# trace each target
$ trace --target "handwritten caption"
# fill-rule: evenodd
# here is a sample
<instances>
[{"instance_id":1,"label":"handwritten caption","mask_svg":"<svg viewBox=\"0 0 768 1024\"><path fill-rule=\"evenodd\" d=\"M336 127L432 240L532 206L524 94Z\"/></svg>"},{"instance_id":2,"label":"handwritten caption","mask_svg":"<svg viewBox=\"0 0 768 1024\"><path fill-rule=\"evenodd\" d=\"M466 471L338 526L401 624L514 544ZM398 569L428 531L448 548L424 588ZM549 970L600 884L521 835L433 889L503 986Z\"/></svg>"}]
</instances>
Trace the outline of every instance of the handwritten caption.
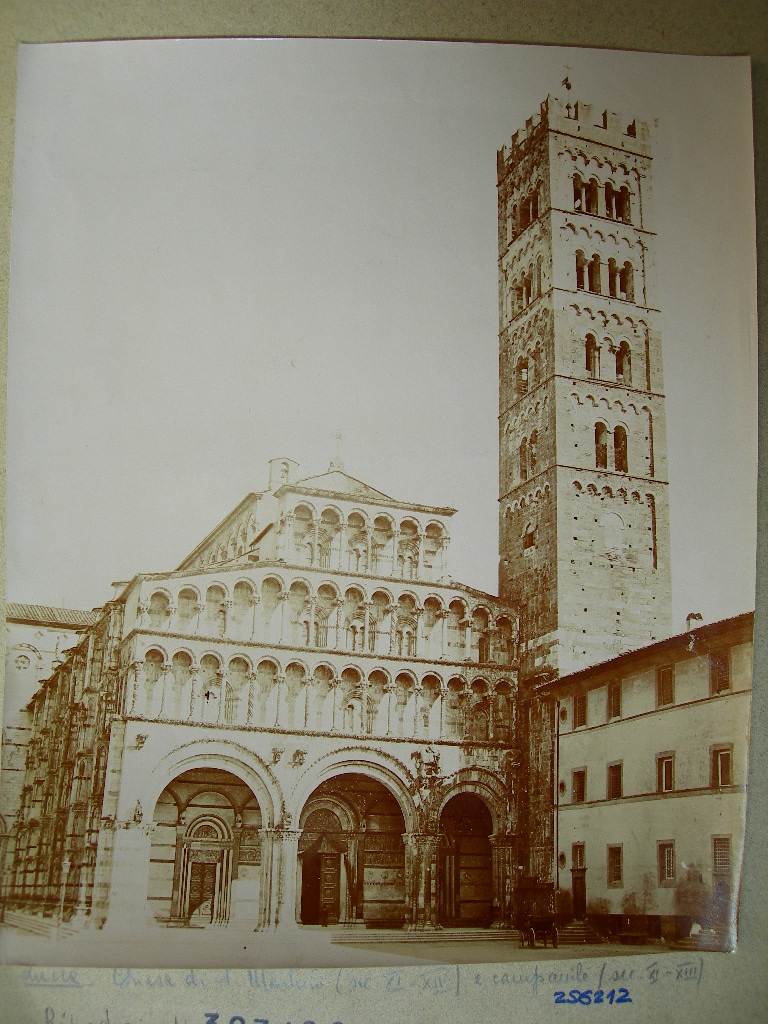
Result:
<instances>
[{"instance_id":1,"label":"handwritten caption","mask_svg":"<svg viewBox=\"0 0 768 1024\"><path fill-rule=\"evenodd\" d=\"M290 1002L280 1000L289 1013L271 1021L266 1004L272 995L317 995L342 1001L356 994L391 997L419 994L442 999L460 998L480 989L505 989L529 998L544 995L556 1003L578 1006L606 1004L616 1006L633 1001L641 990L660 985L699 987L704 971L704 956L689 958L665 957L630 966L620 960L582 960L566 967L541 965L500 965L481 968L470 965L439 966L420 969L392 967L330 970L204 969L164 971L117 968L107 973L107 982L122 997L148 995L157 989L179 996L173 1019L158 1015L159 1008L139 999L132 1016L129 1002L119 1013L105 1005L95 1013L80 1010L88 989L98 985L102 998L105 972L74 969L24 968L21 977L26 988L57 990L55 999L48 998L39 1024L343 1024L343 1020L290 1020ZM192 993L195 1004L206 1009L184 1010ZM81 995L69 1005L68 993Z\"/></svg>"}]
</instances>

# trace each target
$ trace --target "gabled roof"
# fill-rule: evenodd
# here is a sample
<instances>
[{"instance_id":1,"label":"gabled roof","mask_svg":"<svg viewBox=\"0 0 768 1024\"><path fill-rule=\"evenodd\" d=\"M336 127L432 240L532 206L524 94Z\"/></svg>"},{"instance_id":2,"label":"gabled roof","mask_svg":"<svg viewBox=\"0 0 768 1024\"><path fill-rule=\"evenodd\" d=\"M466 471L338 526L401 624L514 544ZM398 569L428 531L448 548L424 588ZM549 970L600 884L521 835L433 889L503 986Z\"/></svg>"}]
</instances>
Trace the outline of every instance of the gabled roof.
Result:
<instances>
[{"instance_id":1,"label":"gabled roof","mask_svg":"<svg viewBox=\"0 0 768 1024\"><path fill-rule=\"evenodd\" d=\"M280 488L280 491L309 489L316 491L353 496L366 497L379 501L383 500L388 502L395 500L388 495L353 477L341 469L331 468L324 473L304 478L292 484L287 484Z\"/></svg>"},{"instance_id":2,"label":"gabled roof","mask_svg":"<svg viewBox=\"0 0 768 1024\"><path fill-rule=\"evenodd\" d=\"M98 617L97 612L74 609L12 602L6 602L6 621L11 620L55 627L65 627L79 629L84 629L94 624Z\"/></svg>"},{"instance_id":3,"label":"gabled roof","mask_svg":"<svg viewBox=\"0 0 768 1024\"><path fill-rule=\"evenodd\" d=\"M453 515L456 510L449 507L435 507L397 500L350 475L343 470L332 466L328 471L322 474L304 478L294 483L285 484L275 491L276 496L292 493L328 497L339 497L381 506L427 512L445 516Z\"/></svg>"}]
</instances>

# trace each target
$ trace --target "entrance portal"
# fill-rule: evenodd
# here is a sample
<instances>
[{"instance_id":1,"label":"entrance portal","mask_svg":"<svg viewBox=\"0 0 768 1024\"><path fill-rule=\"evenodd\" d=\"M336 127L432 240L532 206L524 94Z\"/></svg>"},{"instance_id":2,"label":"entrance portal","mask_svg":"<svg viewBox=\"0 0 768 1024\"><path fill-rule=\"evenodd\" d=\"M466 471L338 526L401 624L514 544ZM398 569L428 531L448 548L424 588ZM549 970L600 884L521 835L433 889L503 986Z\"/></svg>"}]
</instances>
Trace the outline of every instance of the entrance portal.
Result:
<instances>
[{"instance_id":1,"label":"entrance portal","mask_svg":"<svg viewBox=\"0 0 768 1024\"><path fill-rule=\"evenodd\" d=\"M442 840L440 850L439 873L439 907L441 924L448 926L475 927L489 927L492 914L492 850L490 840L492 829L491 814L482 800L473 794L461 793L449 800L441 815Z\"/></svg>"},{"instance_id":2,"label":"entrance portal","mask_svg":"<svg viewBox=\"0 0 768 1024\"><path fill-rule=\"evenodd\" d=\"M317 788L307 802L300 818L302 834L299 844L298 885L300 896L300 919L303 924L363 924L367 927L401 927L405 918L405 857L403 839L405 824L399 804L384 785L359 773L349 773L330 779Z\"/></svg>"},{"instance_id":3,"label":"entrance portal","mask_svg":"<svg viewBox=\"0 0 768 1024\"><path fill-rule=\"evenodd\" d=\"M210 768L188 770L169 783L158 800L153 816L154 830L151 847L148 901L157 920L198 926L226 924L233 918L258 920L261 854L261 812L255 796L245 783L227 771Z\"/></svg>"}]
</instances>

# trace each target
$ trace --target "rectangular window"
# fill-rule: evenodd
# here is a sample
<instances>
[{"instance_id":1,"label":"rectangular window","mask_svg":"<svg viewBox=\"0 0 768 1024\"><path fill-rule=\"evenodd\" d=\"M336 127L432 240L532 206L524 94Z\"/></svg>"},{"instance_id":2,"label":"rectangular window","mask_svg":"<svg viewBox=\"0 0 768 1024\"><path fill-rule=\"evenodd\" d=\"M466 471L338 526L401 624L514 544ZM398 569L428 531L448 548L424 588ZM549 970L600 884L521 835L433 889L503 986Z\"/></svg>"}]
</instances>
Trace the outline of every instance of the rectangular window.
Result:
<instances>
[{"instance_id":1,"label":"rectangular window","mask_svg":"<svg viewBox=\"0 0 768 1024\"><path fill-rule=\"evenodd\" d=\"M729 652L726 651L722 652L712 652L709 657L710 663L710 690L712 696L731 689L730 675Z\"/></svg>"},{"instance_id":2,"label":"rectangular window","mask_svg":"<svg viewBox=\"0 0 768 1024\"><path fill-rule=\"evenodd\" d=\"M657 707L672 705L674 702L674 668L670 666L657 669Z\"/></svg>"},{"instance_id":3,"label":"rectangular window","mask_svg":"<svg viewBox=\"0 0 768 1024\"><path fill-rule=\"evenodd\" d=\"M585 844L582 843L572 844L572 868L581 869L585 867Z\"/></svg>"},{"instance_id":4,"label":"rectangular window","mask_svg":"<svg viewBox=\"0 0 768 1024\"><path fill-rule=\"evenodd\" d=\"M717 837L713 839L713 873L717 875L729 875L731 870L730 837Z\"/></svg>"},{"instance_id":5,"label":"rectangular window","mask_svg":"<svg viewBox=\"0 0 768 1024\"><path fill-rule=\"evenodd\" d=\"M572 795L573 803L581 803L585 801L586 783L586 769L582 769L573 771L573 780Z\"/></svg>"},{"instance_id":6,"label":"rectangular window","mask_svg":"<svg viewBox=\"0 0 768 1024\"><path fill-rule=\"evenodd\" d=\"M608 720L621 717L622 691L622 686L620 681L609 683L608 690Z\"/></svg>"},{"instance_id":7,"label":"rectangular window","mask_svg":"<svg viewBox=\"0 0 768 1024\"><path fill-rule=\"evenodd\" d=\"M587 723L587 694L579 694L574 699L574 728L584 727Z\"/></svg>"},{"instance_id":8,"label":"rectangular window","mask_svg":"<svg viewBox=\"0 0 768 1024\"><path fill-rule=\"evenodd\" d=\"M660 793L671 792L674 788L674 754L662 754L657 759L657 791Z\"/></svg>"},{"instance_id":9,"label":"rectangular window","mask_svg":"<svg viewBox=\"0 0 768 1024\"><path fill-rule=\"evenodd\" d=\"M608 765L607 776L607 800L618 799L622 797L622 763Z\"/></svg>"},{"instance_id":10,"label":"rectangular window","mask_svg":"<svg viewBox=\"0 0 768 1024\"><path fill-rule=\"evenodd\" d=\"M659 885L668 885L675 882L675 867L674 846L674 842L658 842L658 869Z\"/></svg>"},{"instance_id":11,"label":"rectangular window","mask_svg":"<svg viewBox=\"0 0 768 1024\"><path fill-rule=\"evenodd\" d=\"M609 887L621 887L623 883L622 846L608 846L608 875L607 882Z\"/></svg>"},{"instance_id":12,"label":"rectangular window","mask_svg":"<svg viewBox=\"0 0 768 1024\"><path fill-rule=\"evenodd\" d=\"M712 759L711 784L712 788L726 787L732 785L731 766L731 747L721 747L712 749Z\"/></svg>"}]
</instances>

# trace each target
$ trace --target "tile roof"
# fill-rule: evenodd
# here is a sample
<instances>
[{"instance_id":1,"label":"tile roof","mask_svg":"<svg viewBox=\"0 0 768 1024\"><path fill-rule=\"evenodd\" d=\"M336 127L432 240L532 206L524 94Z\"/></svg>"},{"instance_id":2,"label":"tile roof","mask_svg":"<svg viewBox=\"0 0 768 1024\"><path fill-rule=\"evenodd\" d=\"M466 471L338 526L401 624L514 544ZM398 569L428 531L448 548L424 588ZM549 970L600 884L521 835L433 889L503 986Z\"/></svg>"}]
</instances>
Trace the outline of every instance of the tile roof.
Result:
<instances>
[{"instance_id":1,"label":"tile roof","mask_svg":"<svg viewBox=\"0 0 768 1024\"><path fill-rule=\"evenodd\" d=\"M97 618L96 612L75 609L11 602L6 602L6 620L12 619L49 625L84 628L94 624Z\"/></svg>"}]
</instances>

